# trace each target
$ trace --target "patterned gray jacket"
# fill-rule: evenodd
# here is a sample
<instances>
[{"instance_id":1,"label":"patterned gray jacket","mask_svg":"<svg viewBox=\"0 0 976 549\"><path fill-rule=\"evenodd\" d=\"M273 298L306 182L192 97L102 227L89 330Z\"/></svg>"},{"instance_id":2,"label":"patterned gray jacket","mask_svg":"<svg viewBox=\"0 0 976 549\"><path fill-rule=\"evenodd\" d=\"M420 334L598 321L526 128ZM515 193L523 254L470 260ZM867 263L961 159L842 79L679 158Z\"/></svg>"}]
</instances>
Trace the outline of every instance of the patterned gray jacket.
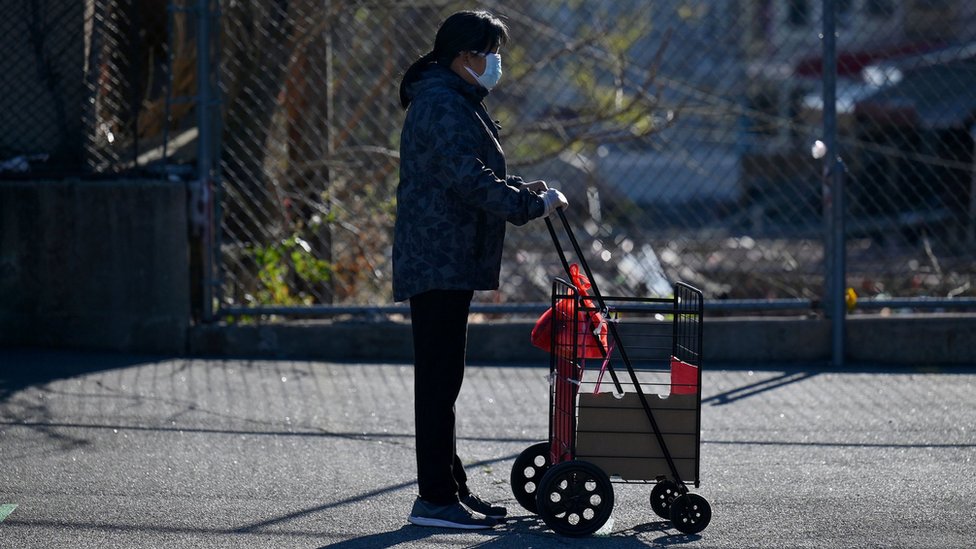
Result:
<instances>
[{"instance_id":1,"label":"patterned gray jacket","mask_svg":"<svg viewBox=\"0 0 976 549\"><path fill-rule=\"evenodd\" d=\"M505 157L498 140L498 127L489 116L482 102L487 93L484 89L467 83L450 69L433 64L406 90L412 100L402 128L400 147L400 179L397 191L397 206L393 250L393 288L395 301L402 301L429 290L492 290L498 288L506 221L519 226L544 214L544 203L540 197L521 187L522 178L507 175Z\"/></svg>"}]
</instances>

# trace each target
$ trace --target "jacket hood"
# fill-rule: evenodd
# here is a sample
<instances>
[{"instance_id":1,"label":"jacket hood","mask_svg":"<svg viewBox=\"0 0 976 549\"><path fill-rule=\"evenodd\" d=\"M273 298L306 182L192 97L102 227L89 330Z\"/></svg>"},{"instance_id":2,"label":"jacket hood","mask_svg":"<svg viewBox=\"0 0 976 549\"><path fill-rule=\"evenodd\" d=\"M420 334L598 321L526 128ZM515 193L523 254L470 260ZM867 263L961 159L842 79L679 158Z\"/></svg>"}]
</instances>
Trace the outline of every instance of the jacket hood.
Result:
<instances>
[{"instance_id":1,"label":"jacket hood","mask_svg":"<svg viewBox=\"0 0 976 549\"><path fill-rule=\"evenodd\" d=\"M421 74L418 80L407 86L406 92L411 102L417 98L430 92L441 90L454 90L475 101L479 102L488 95L489 91L477 85L470 84L450 69L436 63L428 66Z\"/></svg>"}]
</instances>

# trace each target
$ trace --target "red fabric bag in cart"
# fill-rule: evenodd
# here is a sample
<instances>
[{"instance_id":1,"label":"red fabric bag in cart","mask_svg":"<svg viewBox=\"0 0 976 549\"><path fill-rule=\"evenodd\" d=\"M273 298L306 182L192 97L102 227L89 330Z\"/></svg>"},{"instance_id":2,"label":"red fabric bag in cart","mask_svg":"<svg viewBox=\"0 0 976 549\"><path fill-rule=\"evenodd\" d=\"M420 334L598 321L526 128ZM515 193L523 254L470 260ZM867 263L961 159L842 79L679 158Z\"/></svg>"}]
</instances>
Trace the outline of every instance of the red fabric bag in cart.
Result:
<instances>
[{"instance_id":1,"label":"red fabric bag in cart","mask_svg":"<svg viewBox=\"0 0 976 549\"><path fill-rule=\"evenodd\" d=\"M556 355L568 358L573 341L572 325L579 326L577 358L603 358L607 350L608 329L601 313L594 311L578 311L579 323L572 322L573 304L572 299L561 299L556 303L555 312L551 306L537 321L531 333L531 341L533 345L548 352L553 352L552 340L553 328L552 323L555 317L557 338ZM581 305L588 308L594 308L593 300L587 299L587 291L591 286L589 280L579 272L579 266L573 263L570 267L571 282L583 299Z\"/></svg>"}]
</instances>

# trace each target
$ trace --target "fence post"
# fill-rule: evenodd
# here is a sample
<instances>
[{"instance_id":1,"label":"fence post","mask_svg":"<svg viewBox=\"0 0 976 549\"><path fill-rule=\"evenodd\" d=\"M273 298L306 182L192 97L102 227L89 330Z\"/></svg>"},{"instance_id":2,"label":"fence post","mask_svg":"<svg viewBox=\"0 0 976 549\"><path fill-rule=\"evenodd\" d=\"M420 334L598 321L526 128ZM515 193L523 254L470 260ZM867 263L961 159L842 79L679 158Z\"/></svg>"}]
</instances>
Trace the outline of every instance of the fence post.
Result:
<instances>
[{"instance_id":1,"label":"fence post","mask_svg":"<svg viewBox=\"0 0 976 549\"><path fill-rule=\"evenodd\" d=\"M972 149L973 159L971 163L971 175L969 193L968 216L966 229L965 246L970 250L976 247L976 123L969 127L969 132L972 142Z\"/></svg>"},{"instance_id":2,"label":"fence post","mask_svg":"<svg viewBox=\"0 0 976 549\"><path fill-rule=\"evenodd\" d=\"M197 0L197 63L198 167L199 198L203 209L202 239L201 252L203 278L202 283L202 318L204 322L211 322L213 318L213 232L214 217L213 212L213 153L211 69L211 0Z\"/></svg>"},{"instance_id":3,"label":"fence post","mask_svg":"<svg viewBox=\"0 0 976 549\"><path fill-rule=\"evenodd\" d=\"M833 366L842 366L844 362L845 319L846 305L844 298L846 245L844 231L844 172L838 145L838 131L836 105L836 25L834 0L823 0L823 76L823 108L824 140L827 152L825 158L823 191L825 223L825 268L825 311L831 322L831 352Z\"/></svg>"}]
</instances>

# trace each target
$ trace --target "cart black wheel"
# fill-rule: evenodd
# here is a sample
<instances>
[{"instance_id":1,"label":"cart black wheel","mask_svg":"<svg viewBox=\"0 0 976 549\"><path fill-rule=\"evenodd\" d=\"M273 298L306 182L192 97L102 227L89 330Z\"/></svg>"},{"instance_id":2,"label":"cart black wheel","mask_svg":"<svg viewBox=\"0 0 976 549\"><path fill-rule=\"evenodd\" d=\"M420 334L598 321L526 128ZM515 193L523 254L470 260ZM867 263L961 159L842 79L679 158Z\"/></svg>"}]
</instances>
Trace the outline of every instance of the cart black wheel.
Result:
<instances>
[{"instance_id":1,"label":"cart black wheel","mask_svg":"<svg viewBox=\"0 0 976 549\"><path fill-rule=\"evenodd\" d=\"M672 502L671 509L671 521L673 526L678 530L686 534L695 534L703 531L710 521L711 515L710 505L704 498L696 494L688 493L678 497Z\"/></svg>"},{"instance_id":2,"label":"cart black wheel","mask_svg":"<svg viewBox=\"0 0 976 549\"><path fill-rule=\"evenodd\" d=\"M655 514L666 520L671 520L671 515L670 511L672 503L680 494L678 485L674 482L670 480L662 480L655 485L650 494L650 505Z\"/></svg>"},{"instance_id":3,"label":"cart black wheel","mask_svg":"<svg viewBox=\"0 0 976 549\"><path fill-rule=\"evenodd\" d=\"M613 487L608 476L597 466L586 461L573 460L553 465L543 477L539 485L537 496L538 514L551 529L562 535L577 537L590 535L600 529L611 517L614 501Z\"/></svg>"},{"instance_id":4,"label":"cart black wheel","mask_svg":"<svg viewBox=\"0 0 976 549\"><path fill-rule=\"evenodd\" d=\"M537 513L536 495L540 481L550 466L549 442L540 442L529 447L522 452L514 462L511 473L511 485L514 496L521 506L532 513Z\"/></svg>"}]
</instances>

